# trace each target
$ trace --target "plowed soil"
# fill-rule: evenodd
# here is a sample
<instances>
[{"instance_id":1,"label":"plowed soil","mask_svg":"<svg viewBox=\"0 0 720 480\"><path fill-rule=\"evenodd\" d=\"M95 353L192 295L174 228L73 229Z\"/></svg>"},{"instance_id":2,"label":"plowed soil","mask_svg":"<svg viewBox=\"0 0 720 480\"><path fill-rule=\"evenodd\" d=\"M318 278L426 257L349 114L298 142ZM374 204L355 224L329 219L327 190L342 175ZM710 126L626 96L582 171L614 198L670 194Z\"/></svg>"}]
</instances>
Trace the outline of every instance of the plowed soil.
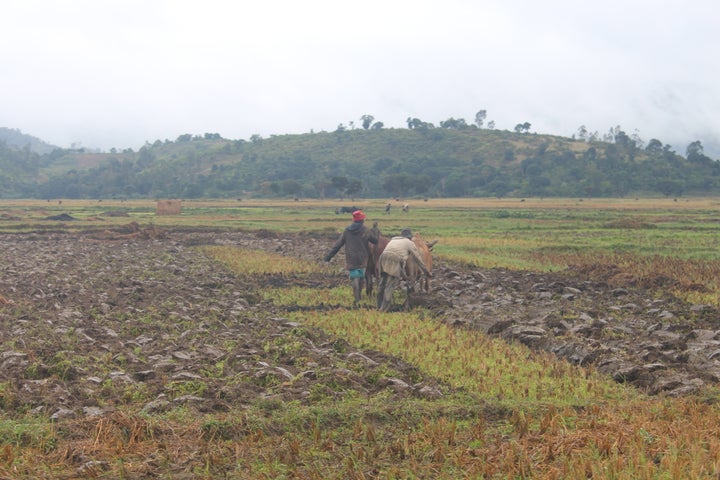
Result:
<instances>
[{"instance_id":1,"label":"plowed soil","mask_svg":"<svg viewBox=\"0 0 720 480\"><path fill-rule=\"evenodd\" d=\"M155 231L148 235L105 235L74 233L0 235L0 381L7 385L0 395L0 405L7 414L35 411L60 418L94 416L138 396L151 400L143 408L150 413L186 403L202 411L218 411L262 397L309 402L317 389L332 393L329 380L368 393L387 388L403 395L432 395L436 386L429 380L419 384L416 368L379 352L359 351L316 330L299 336L297 326L284 317L285 312L261 300L260 287L290 285L294 282L320 289L349 284L344 276L246 278L224 269L194 247L201 245L234 245L319 261L332 244L335 237L306 235L278 236L272 233ZM462 328L480 329L498 337L548 351L570 362L591 367L652 394L685 395L720 379L720 330L717 311L707 306L687 304L661 293L662 284L643 285L609 266L552 274L501 270L485 270L449 265L436 258L431 293L411 295L410 305L427 307L438 320ZM399 376L377 382L376 368L390 363ZM337 367L350 361L364 365L363 374ZM304 370L298 368L300 356Z\"/></svg>"}]
</instances>

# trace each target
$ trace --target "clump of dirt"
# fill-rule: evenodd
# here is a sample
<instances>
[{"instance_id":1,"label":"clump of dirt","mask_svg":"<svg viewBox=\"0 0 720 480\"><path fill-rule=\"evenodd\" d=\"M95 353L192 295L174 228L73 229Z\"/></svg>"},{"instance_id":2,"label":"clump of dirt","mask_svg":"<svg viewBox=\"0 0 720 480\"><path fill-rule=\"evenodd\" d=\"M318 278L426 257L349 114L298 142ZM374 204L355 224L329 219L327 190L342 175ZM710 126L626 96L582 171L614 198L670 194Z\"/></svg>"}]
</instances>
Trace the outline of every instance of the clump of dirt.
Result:
<instances>
[{"instance_id":1,"label":"clump of dirt","mask_svg":"<svg viewBox=\"0 0 720 480\"><path fill-rule=\"evenodd\" d=\"M107 211L100 214L101 217L128 217L130 216L128 211L126 210L109 210L111 211Z\"/></svg>"},{"instance_id":2,"label":"clump of dirt","mask_svg":"<svg viewBox=\"0 0 720 480\"><path fill-rule=\"evenodd\" d=\"M118 227L112 230L106 230L99 232L90 234L90 238L109 241L141 239L158 239L164 237L164 231L151 224L149 227L141 228L137 222L133 221L126 225Z\"/></svg>"},{"instance_id":3,"label":"clump of dirt","mask_svg":"<svg viewBox=\"0 0 720 480\"><path fill-rule=\"evenodd\" d=\"M60 214L46 217L45 220L56 221L72 221L76 220L73 216L67 213L64 213Z\"/></svg>"}]
</instances>

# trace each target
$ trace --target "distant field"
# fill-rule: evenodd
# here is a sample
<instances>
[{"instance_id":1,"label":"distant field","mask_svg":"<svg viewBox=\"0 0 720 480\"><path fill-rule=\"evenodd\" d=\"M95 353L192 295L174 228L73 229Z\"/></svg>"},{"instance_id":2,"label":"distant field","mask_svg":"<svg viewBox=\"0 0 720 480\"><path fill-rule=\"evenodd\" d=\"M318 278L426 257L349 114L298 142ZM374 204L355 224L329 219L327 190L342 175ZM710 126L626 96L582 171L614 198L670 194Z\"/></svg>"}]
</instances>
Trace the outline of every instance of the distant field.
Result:
<instances>
[{"instance_id":1,"label":"distant field","mask_svg":"<svg viewBox=\"0 0 720 480\"><path fill-rule=\"evenodd\" d=\"M529 199L439 199L398 201L393 199L327 200L184 200L181 215L157 216L155 201L82 200L42 201L34 200L0 201L0 231L52 231L62 223L62 229L83 230L100 230L133 221L162 228L208 228L238 230L266 230L278 232L310 232L334 235L349 222L349 214L334 214L336 207L353 205L363 209L368 215L367 224L377 222L384 233L392 235L407 227L419 232L426 238L438 241L435 252L439 257L483 267L498 267L542 271L558 271L568 267L583 268L598 264L612 264L639 277L662 274L677 280L675 288L680 295L697 302L720 304L720 283L716 280L720 271L720 198L592 199ZM77 220L67 222L49 221L46 217L67 213ZM409 212L400 211L405 202L409 205ZM386 203L391 203L390 214L385 213ZM113 213L127 216L108 216Z\"/></svg>"}]
</instances>

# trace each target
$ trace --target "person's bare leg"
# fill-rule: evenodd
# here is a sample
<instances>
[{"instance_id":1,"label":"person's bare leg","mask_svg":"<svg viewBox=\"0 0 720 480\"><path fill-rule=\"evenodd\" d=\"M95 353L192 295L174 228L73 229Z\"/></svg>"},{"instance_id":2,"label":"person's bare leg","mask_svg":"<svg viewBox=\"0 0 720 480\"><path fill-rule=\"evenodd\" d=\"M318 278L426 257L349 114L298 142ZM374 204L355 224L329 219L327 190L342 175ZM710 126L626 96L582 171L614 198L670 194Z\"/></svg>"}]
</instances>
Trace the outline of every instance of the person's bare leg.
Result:
<instances>
[{"instance_id":1,"label":"person's bare leg","mask_svg":"<svg viewBox=\"0 0 720 480\"><path fill-rule=\"evenodd\" d=\"M356 307L360 302L361 294L362 283L360 278L353 278L351 281L353 291L354 299L354 303Z\"/></svg>"}]
</instances>

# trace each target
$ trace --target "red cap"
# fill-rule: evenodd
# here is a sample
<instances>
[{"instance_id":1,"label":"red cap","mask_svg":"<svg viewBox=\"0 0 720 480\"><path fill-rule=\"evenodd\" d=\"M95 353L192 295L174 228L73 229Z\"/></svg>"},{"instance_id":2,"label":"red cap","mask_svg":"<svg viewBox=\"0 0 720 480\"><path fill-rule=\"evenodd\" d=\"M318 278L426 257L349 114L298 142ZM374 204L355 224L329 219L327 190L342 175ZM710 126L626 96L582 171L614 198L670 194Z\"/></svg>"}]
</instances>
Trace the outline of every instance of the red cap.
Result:
<instances>
[{"instance_id":1,"label":"red cap","mask_svg":"<svg viewBox=\"0 0 720 480\"><path fill-rule=\"evenodd\" d=\"M366 217L366 216L361 210L357 210L352 213L353 221L357 222L360 221L364 220Z\"/></svg>"}]
</instances>

